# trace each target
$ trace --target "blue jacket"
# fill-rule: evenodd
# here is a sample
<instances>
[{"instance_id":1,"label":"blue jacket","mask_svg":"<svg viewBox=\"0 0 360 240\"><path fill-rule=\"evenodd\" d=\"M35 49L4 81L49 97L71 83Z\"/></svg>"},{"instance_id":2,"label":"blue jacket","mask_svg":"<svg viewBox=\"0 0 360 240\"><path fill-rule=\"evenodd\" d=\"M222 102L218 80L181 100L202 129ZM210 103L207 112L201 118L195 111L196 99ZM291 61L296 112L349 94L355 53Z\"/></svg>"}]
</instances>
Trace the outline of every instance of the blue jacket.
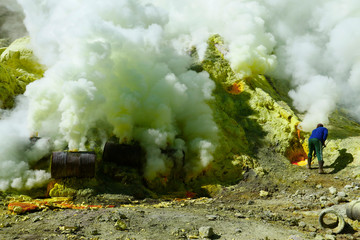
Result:
<instances>
[{"instance_id":1,"label":"blue jacket","mask_svg":"<svg viewBox=\"0 0 360 240\"><path fill-rule=\"evenodd\" d=\"M323 144L324 144L326 139L327 139L328 133L328 129L324 127L319 127L313 130L311 135L309 139L315 138L319 139L322 143Z\"/></svg>"}]
</instances>

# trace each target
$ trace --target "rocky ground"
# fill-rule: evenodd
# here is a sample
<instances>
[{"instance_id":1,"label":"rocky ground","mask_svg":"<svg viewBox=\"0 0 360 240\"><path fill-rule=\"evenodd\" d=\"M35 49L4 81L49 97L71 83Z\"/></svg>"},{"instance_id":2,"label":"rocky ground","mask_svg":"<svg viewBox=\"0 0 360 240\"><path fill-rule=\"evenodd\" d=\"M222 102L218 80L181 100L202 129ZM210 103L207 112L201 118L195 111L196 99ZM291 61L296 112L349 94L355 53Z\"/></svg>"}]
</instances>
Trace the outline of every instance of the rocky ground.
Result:
<instances>
[{"instance_id":1,"label":"rocky ground","mask_svg":"<svg viewBox=\"0 0 360 240\"><path fill-rule=\"evenodd\" d=\"M276 239L359 239L360 235L357 231L360 226L358 221L353 221L346 217L345 210L348 202L359 199L360 185L357 180L351 179L341 172L332 175L330 168L326 168L327 174L321 175L317 174L317 169L309 170L305 168L284 163L286 170L266 173L260 176L250 169L245 176L244 180L235 185L220 188L212 197L186 198L135 199L131 196L116 194L101 194L90 197L87 201L93 204L116 205L112 208L106 208L82 210L66 209L47 209L19 215L11 214L7 209L8 198L3 197L0 213L0 239L145 239ZM320 212L331 207L345 217L346 226L341 233L336 234L330 229L322 229L318 222ZM286 181L282 181L278 176L275 181L274 176L283 174ZM266 169L271 169L271 163Z\"/></svg>"}]
</instances>

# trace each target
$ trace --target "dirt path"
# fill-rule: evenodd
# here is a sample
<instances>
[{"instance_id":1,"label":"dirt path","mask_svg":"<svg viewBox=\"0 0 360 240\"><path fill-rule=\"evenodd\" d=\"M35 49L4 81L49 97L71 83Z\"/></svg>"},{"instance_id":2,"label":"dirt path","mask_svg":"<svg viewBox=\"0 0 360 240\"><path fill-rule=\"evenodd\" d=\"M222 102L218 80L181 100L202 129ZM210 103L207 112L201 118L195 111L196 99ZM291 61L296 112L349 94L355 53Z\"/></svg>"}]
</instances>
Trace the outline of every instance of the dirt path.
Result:
<instances>
[{"instance_id":1,"label":"dirt path","mask_svg":"<svg viewBox=\"0 0 360 240\"><path fill-rule=\"evenodd\" d=\"M37 212L21 215L3 215L1 221L7 225L0 229L0 239L7 239L196 239L205 234L200 230L210 226L214 233L210 238L215 239L264 239L268 237L272 239L283 239L292 235L304 236L306 235L295 228L284 228L282 223L272 223L267 220L257 219L250 214L244 213L242 204L226 202L220 200L205 198L200 199L159 202L158 204L138 203L118 207L110 209L86 210L69 210ZM117 229L116 224L121 222L126 225L125 230Z\"/></svg>"},{"instance_id":2,"label":"dirt path","mask_svg":"<svg viewBox=\"0 0 360 240\"><path fill-rule=\"evenodd\" d=\"M318 175L316 169L308 170L303 167L287 165L281 166L282 172L273 172L269 170L277 164L264 166L267 173L263 176L259 176L250 170L245 179L236 185L224 187L210 198L182 199L152 199L134 200L123 195L107 194L93 196L98 204L115 204L115 208L103 208L95 210L51 209L18 215L9 214L7 210L6 199L2 199L2 206L0 210L0 239L102 239L106 240L119 239L200 239L204 237L211 239L281 239L358 239L357 229L360 228L358 222L345 218L348 225L341 234L333 234L330 229L321 229L318 223L318 216L321 211L328 208L333 208L343 214L348 202L358 199L360 195L359 184L356 180L348 178L344 173Z\"/></svg>"}]
</instances>

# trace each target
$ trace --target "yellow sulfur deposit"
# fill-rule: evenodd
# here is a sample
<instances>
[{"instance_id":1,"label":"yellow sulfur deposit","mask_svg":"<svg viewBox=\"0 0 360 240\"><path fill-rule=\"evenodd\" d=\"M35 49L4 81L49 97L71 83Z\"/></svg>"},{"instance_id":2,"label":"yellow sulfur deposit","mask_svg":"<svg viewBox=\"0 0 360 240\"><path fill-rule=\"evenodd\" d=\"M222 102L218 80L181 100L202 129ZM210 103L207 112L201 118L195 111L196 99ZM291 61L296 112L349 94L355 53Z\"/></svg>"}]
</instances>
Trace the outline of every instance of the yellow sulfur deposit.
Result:
<instances>
[{"instance_id":1,"label":"yellow sulfur deposit","mask_svg":"<svg viewBox=\"0 0 360 240\"><path fill-rule=\"evenodd\" d=\"M206 190L207 192L210 196L214 196L218 194L222 189L222 186L218 184L214 185L206 185L202 186L202 189Z\"/></svg>"},{"instance_id":2,"label":"yellow sulfur deposit","mask_svg":"<svg viewBox=\"0 0 360 240\"><path fill-rule=\"evenodd\" d=\"M14 69L20 73L25 73L29 76L26 77L31 81L38 79L43 75L44 71L44 67L40 64L39 64L37 60L33 54L30 43L30 37L25 37L16 40L8 47L2 52L0 57L0 61L5 64L9 67Z\"/></svg>"},{"instance_id":3,"label":"yellow sulfur deposit","mask_svg":"<svg viewBox=\"0 0 360 240\"><path fill-rule=\"evenodd\" d=\"M258 168L259 164L256 158L252 155L260 145L265 142L272 147L278 152L286 156L291 162L295 151L297 155L304 155L303 142L298 136L297 131L297 125L301 122L298 118L272 85L269 79L260 74L254 74L241 79L242 75L235 72L225 58L227 51L220 36L215 35L208 40L209 47L206 53L206 57L202 63L203 69L207 71L215 82L217 87L214 93L215 102L211 105L214 112L214 117L220 129L220 145L215 154L214 160L208 170L205 171L204 175L217 180L222 183L236 181L241 178L245 170L249 168L254 169Z\"/></svg>"},{"instance_id":4,"label":"yellow sulfur deposit","mask_svg":"<svg viewBox=\"0 0 360 240\"><path fill-rule=\"evenodd\" d=\"M14 103L14 96L24 93L27 84L36 80L42 77L45 70L43 66L39 64L34 56L32 51L30 47L30 41L29 37L26 37L15 40L8 48L0 48L0 108L11 108Z\"/></svg>"},{"instance_id":5,"label":"yellow sulfur deposit","mask_svg":"<svg viewBox=\"0 0 360 240\"><path fill-rule=\"evenodd\" d=\"M54 187L50 190L49 195L49 196L54 197L70 197L75 195L76 194L76 190L74 189L58 183L55 183Z\"/></svg>"}]
</instances>

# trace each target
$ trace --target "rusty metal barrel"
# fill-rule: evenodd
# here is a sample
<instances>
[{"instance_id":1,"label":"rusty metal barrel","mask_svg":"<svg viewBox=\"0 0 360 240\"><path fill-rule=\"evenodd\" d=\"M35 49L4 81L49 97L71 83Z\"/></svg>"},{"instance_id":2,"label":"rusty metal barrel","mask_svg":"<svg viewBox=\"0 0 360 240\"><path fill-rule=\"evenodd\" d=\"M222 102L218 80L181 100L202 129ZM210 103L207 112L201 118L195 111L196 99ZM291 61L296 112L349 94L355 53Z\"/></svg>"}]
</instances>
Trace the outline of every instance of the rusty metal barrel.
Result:
<instances>
[{"instance_id":1,"label":"rusty metal barrel","mask_svg":"<svg viewBox=\"0 0 360 240\"><path fill-rule=\"evenodd\" d=\"M102 158L104 162L112 162L118 164L116 165L132 167L136 168L140 168L142 163L142 159L144 158L144 153L142 149L139 145L121 144L109 141L105 144Z\"/></svg>"},{"instance_id":2,"label":"rusty metal barrel","mask_svg":"<svg viewBox=\"0 0 360 240\"><path fill-rule=\"evenodd\" d=\"M60 178L73 177L86 178L90 178L95 176L95 166L96 154L93 152L65 152L67 151L61 152L53 152L51 159L51 174L52 178Z\"/></svg>"},{"instance_id":3,"label":"rusty metal barrel","mask_svg":"<svg viewBox=\"0 0 360 240\"><path fill-rule=\"evenodd\" d=\"M347 217L353 220L360 220L360 201L358 200L357 200L349 203L346 209L346 213Z\"/></svg>"}]
</instances>

